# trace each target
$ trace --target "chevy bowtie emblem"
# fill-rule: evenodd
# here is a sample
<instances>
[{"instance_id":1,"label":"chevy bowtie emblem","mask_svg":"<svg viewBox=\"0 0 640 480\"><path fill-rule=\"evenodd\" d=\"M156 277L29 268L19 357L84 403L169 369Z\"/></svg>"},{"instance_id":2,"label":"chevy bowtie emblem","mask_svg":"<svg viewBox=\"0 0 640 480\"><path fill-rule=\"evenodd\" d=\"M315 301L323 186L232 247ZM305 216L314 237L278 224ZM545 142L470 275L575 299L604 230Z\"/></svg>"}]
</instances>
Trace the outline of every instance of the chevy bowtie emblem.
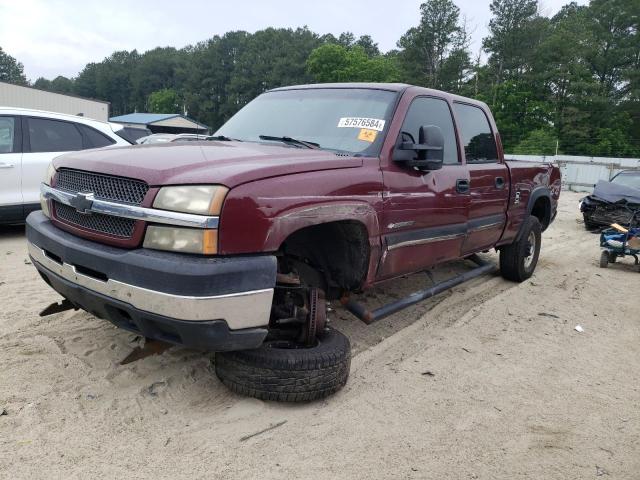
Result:
<instances>
[{"instance_id":1,"label":"chevy bowtie emblem","mask_svg":"<svg viewBox=\"0 0 640 480\"><path fill-rule=\"evenodd\" d=\"M72 207L76 209L76 211L82 214L90 214L94 198L94 193L78 193L73 197L71 198L69 202Z\"/></svg>"}]
</instances>

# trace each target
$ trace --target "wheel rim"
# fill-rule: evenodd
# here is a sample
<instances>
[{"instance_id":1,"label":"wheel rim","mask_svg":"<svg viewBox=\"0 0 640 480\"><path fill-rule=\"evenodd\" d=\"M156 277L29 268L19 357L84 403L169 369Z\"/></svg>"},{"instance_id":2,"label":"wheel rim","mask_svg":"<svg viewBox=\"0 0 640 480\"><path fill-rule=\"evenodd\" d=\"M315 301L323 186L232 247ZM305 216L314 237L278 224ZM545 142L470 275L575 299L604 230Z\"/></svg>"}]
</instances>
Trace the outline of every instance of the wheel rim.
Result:
<instances>
[{"instance_id":1,"label":"wheel rim","mask_svg":"<svg viewBox=\"0 0 640 480\"><path fill-rule=\"evenodd\" d=\"M529 233L529 234L525 248L524 268L528 269L531 267L534 261L536 246L536 237L533 231Z\"/></svg>"}]
</instances>

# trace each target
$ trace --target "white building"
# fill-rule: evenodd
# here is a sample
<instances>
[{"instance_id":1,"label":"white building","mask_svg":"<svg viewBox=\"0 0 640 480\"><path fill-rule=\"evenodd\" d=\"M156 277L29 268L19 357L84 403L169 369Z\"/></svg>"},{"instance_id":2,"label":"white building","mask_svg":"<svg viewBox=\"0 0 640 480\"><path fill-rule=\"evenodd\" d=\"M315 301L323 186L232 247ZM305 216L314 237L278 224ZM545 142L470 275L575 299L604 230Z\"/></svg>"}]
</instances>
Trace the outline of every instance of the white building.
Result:
<instances>
[{"instance_id":1,"label":"white building","mask_svg":"<svg viewBox=\"0 0 640 480\"><path fill-rule=\"evenodd\" d=\"M56 93L43 90L0 82L0 107L7 107L34 109L73 115L78 115L97 120L107 122L109 117L109 102L84 98L71 95Z\"/></svg>"},{"instance_id":2,"label":"white building","mask_svg":"<svg viewBox=\"0 0 640 480\"><path fill-rule=\"evenodd\" d=\"M206 134L208 131L208 126L200 123L184 115L177 114L139 113L132 113L109 118L110 122L120 123L126 127L139 128L147 128L153 133L165 133L178 134L183 133Z\"/></svg>"}]
</instances>

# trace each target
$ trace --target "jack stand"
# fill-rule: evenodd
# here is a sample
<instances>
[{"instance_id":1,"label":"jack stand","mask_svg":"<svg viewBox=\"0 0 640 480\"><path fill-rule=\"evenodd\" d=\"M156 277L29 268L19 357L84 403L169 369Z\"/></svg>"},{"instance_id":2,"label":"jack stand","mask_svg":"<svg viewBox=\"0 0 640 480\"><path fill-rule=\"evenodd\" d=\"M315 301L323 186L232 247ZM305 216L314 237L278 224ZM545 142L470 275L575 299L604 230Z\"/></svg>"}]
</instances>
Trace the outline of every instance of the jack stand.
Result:
<instances>
[{"instance_id":1,"label":"jack stand","mask_svg":"<svg viewBox=\"0 0 640 480\"><path fill-rule=\"evenodd\" d=\"M143 359L153 355L161 354L173 346L173 344L145 337L144 346L140 347L141 346L136 347L127 357L120 362L121 365L125 365L141 359Z\"/></svg>"},{"instance_id":2,"label":"jack stand","mask_svg":"<svg viewBox=\"0 0 640 480\"><path fill-rule=\"evenodd\" d=\"M48 316L54 314L73 309L74 310L78 310L78 307L77 307L67 299L64 299L59 303L56 302L51 304L39 313L39 316L42 317Z\"/></svg>"}]
</instances>

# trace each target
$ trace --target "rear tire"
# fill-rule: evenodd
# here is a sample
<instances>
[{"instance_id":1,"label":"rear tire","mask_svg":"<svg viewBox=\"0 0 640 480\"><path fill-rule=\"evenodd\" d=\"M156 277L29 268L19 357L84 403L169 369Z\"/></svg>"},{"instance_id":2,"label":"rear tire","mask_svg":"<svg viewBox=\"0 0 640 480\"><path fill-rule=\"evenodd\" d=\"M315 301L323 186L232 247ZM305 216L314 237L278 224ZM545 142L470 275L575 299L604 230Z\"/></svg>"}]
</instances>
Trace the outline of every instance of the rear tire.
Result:
<instances>
[{"instance_id":1,"label":"rear tire","mask_svg":"<svg viewBox=\"0 0 640 480\"><path fill-rule=\"evenodd\" d=\"M590 220L590 216L585 213L583 213L583 217L585 228L586 230L591 231L595 230L599 228L599 224L594 223Z\"/></svg>"},{"instance_id":2,"label":"rear tire","mask_svg":"<svg viewBox=\"0 0 640 480\"><path fill-rule=\"evenodd\" d=\"M523 231L519 240L500 249L500 268L501 274L505 279L518 282L521 282L531 277L536 267L539 255L541 242L541 225L539 221L536 217L531 216L526 219Z\"/></svg>"},{"instance_id":3,"label":"rear tire","mask_svg":"<svg viewBox=\"0 0 640 480\"><path fill-rule=\"evenodd\" d=\"M610 263L609 259L609 255L608 251L604 250L601 253L599 264L600 268L607 268L609 263Z\"/></svg>"},{"instance_id":4,"label":"rear tire","mask_svg":"<svg viewBox=\"0 0 640 480\"><path fill-rule=\"evenodd\" d=\"M318 343L312 347L303 347L284 340L267 340L259 349L228 352L219 352L215 354L215 368L216 374L223 384L236 393L261 399L288 402L303 402L323 398L340 390L346 383L349 374L351 357L349 340L346 336L334 329L326 328L317 337Z\"/></svg>"}]
</instances>

